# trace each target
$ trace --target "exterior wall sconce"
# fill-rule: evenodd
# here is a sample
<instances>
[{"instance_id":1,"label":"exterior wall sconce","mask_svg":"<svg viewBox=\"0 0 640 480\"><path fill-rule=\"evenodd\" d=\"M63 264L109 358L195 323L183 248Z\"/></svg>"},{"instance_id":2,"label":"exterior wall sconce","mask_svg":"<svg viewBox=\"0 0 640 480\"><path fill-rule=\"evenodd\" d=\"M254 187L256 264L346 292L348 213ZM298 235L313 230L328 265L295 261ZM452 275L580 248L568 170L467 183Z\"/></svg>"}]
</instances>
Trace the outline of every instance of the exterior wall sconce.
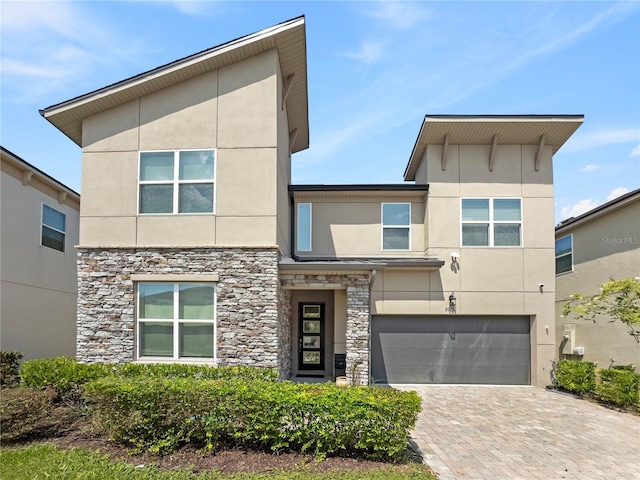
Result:
<instances>
[{"instance_id":1,"label":"exterior wall sconce","mask_svg":"<svg viewBox=\"0 0 640 480\"><path fill-rule=\"evenodd\" d=\"M452 252L451 255L451 259L453 263L457 263L460 256L461 255L457 252Z\"/></svg>"},{"instance_id":2,"label":"exterior wall sconce","mask_svg":"<svg viewBox=\"0 0 640 480\"><path fill-rule=\"evenodd\" d=\"M456 300L457 300L453 292L452 292L450 296L449 297L449 313L456 313Z\"/></svg>"}]
</instances>

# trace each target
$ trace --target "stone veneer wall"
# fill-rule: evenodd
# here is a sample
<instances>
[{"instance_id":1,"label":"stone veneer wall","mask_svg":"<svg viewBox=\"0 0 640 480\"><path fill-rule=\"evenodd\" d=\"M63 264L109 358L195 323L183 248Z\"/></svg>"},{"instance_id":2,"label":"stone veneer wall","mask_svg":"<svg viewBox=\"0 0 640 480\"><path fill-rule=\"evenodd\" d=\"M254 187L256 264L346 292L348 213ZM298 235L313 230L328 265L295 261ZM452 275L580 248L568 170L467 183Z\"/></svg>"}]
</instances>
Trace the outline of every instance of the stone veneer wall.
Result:
<instances>
[{"instance_id":1,"label":"stone veneer wall","mask_svg":"<svg viewBox=\"0 0 640 480\"><path fill-rule=\"evenodd\" d=\"M278 315L279 319L278 324L278 370L281 379L289 379L292 374L292 365L293 361L292 352L292 310L291 291L279 287L278 294Z\"/></svg>"},{"instance_id":2,"label":"stone veneer wall","mask_svg":"<svg viewBox=\"0 0 640 480\"><path fill-rule=\"evenodd\" d=\"M280 274L280 283L285 288L296 288L303 287L311 289L315 288L330 289L346 289L347 295L346 348L346 370L348 379L351 384L365 385L369 383L369 343L370 291L369 287L370 277L369 272L364 273L335 274L327 275L301 274Z\"/></svg>"},{"instance_id":3,"label":"stone veneer wall","mask_svg":"<svg viewBox=\"0 0 640 480\"><path fill-rule=\"evenodd\" d=\"M78 276L77 359L84 362L129 362L135 360L135 292L131 274L155 274L161 282L163 274L181 275L217 274L219 279L216 285L217 365L252 365L274 368L279 367L279 344L287 340L278 338L282 333L278 325L279 319L278 248L196 248L98 249L78 248Z\"/></svg>"}]
</instances>

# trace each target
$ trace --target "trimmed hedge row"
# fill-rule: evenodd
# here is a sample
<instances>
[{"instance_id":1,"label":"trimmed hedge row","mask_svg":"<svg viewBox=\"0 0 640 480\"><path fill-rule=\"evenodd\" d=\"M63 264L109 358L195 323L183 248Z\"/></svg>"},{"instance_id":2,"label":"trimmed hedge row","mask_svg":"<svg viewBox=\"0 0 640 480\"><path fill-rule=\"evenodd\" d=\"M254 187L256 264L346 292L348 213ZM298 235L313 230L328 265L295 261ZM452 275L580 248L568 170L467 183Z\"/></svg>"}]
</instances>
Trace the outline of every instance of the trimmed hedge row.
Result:
<instances>
[{"instance_id":1,"label":"trimmed hedge row","mask_svg":"<svg viewBox=\"0 0 640 480\"><path fill-rule=\"evenodd\" d=\"M205 365L173 364L115 364L99 363L85 364L68 357L56 357L58 358L32 360L22 363L21 373L24 384L33 387L48 387L56 390L59 394L64 396L84 384L107 376L126 377L144 377L185 378L190 377L215 380L241 378L247 380L258 380L275 382L278 378L277 370L273 369L260 368L243 366L233 366L213 367Z\"/></svg>"},{"instance_id":2,"label":"trimmed hedge row","mask_svg":"<svg viewBox=\"0 0 640 480\"><path fill-rule=\"evenodd\" d=\"M239 379L214 380L190 378L107 377L85 385L85 399L92 406L97 423L115 440L160 453L171 452L186 444L211 450L232 446L244 446L274 451L289 450L312 452L320 458L334 454L351 455L355 454L374 459L393 459L406 450L410 430L414 427L421 405L419 396L414 392L403 392L383 387L339 387L332 384L299 384L258 380L246 381Z\"/></svg>"},{"instance_id":3,"label":"trimmed hedge row","mask_svg":"<svg viewBox=\"0 0 640 480\"><path fill-rule=\"evenodd\" d=\"M597 369L594 363L574 360L561 360L557 362L556 373L556 378L558 386L570 392L580 395L592 396L600 401L626 407L640 409L640 374L635 374L631 366L615 366L609 369Z\"/></svg>"}]
</instances>

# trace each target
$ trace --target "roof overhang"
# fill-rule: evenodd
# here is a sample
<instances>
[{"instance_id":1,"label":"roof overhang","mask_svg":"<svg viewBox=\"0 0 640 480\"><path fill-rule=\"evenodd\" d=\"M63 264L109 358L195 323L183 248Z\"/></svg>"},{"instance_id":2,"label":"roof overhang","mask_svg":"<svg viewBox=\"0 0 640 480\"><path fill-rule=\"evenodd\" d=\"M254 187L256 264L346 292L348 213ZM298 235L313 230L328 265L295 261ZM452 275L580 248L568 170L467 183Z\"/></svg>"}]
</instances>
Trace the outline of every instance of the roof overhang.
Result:
<instances>
[{"instance_id":1,"label":"roof overhang","mask_svg":"<svg viewBox=\"0 0 640 480\"><path fill-rule=\"evenodd\" d=\"M289 194L295 198L326 197L384 197L423 198L428 194L429 188L428 184L350 184L343 185L289 185Z\"/></svg>"},{"instance_id":2,"label":"roof overhang","mask_svg":"<svg viewBox=\"0 0 640 480\"><path fill-rule=\"evenodd\" d=\"M48 185L58 192L58 200L63 199L59 203L63 203L64 198L69 197L78 202L80 201L80 194L39 169L4 147L0 146L0 154L2 162L6 162L22 172L22 182L26 185L30 183L32 178L37 178L43 183Z\"/></svg>"},{"instance_id":3,"label":"roof overhang","mask_svg":"<svg viewBox=\"0 0 640 480\"><path fill-rule=\"evenodd\" d=\"M501 145L510 144L546 145L551 146L554 155L584 121L584 115L427 115L424 119L404 174L405 181L414 181L416 172L428 145L492 145L498 140Z\"/></svg>"},{"instance_id":4,"label":"roof overhang","mask_svg":"<svg viewBox=\"0 0 640 480\"><path fill-rule=\"evenodd\" d=\"M287 257L280 260L279 267L280 271L285 272L294 272L300 274L306 273L311 274L324 274L339 273L343 274L352 273L361 273L365 271L377 270L394 271L434 271L440 269L446 262L433 258L412 258L403 259L399 258L387 259L382 258L378 259L359 259L355 258L351 259L321 259L323 258L306 259L303 257L296 260Z\"/></svg>"},{"instance_id":5,"label":"roof overhang","mask_svg":"<svg viewBox=\"0 0 640 480\"><path fill-rule=\"evenodd\" d=\"M78 145L82 147L82 122L85 118L179 83L207 72L212 71L273 49L277 49L283 78L285 82L290 84L286 100L289 127L291 131L298 130L290 152L294 153L308 148L309 143L307 77L305 20L302 16L206 50L69 100L46 108L40 111L41 115Z\"/></svg>"},{"instance_id":6,"label":"roof overhang","mask_svg":"<svg viewBox=\"0 0 640 480\"><path fill-rule=\"evenodd\" d=\"M640 189L637 189L620 196L581 215L577 217L573 217L565 220L555 227L555 232L556 236L560 236L581 225L587 223L628 205L640 201Z\"/></svg>"}]
</instances>

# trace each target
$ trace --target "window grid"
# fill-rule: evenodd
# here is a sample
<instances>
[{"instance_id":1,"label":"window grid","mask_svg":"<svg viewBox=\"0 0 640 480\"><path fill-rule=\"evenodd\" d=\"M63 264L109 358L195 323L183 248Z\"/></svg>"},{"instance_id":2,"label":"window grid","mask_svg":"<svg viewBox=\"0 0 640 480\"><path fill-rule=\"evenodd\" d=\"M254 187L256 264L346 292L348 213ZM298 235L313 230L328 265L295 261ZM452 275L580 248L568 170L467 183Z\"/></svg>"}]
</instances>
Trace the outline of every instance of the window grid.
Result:
<instances>
[{"instance_id":1,"label":"window grid","mask_svg":"<svg viewBox=\"0 0 640 480\"><path fill-rule=\"evenodd\" d=\"M210 214L215 213L215 173L217 162L216 149L183 149L181 150L152 150L139 152L138 169L138 214L147 215L165 215L169 214L194 215ZM213 156L213 167L214 171L212 179L180 179L180 152L190 152L191 151L211 151ZM180 212L180 185L187 184L211 184L213 188L212 210L209 212ZM141 185L172 185L172 212L146 213L141 212ZM141 180L142 158L142 154L147 153L162 153L165 152L173 152L173 178L170 180Z\"/></svg>"},{"instance_id":2,"label":"window grid","mask_svg":"<svg viewBox=\"0 0 640 480\"><path fill-rule=\"evenodd\" d=\"M382 250L388 251L392 250L401 251L406 251L411 250L411 204L404 202L387 202L381 204L381 222L382 226L381 231L381 242ZM385 224L385 206L399 206L404 205L408 207L408 216L406 224ZM385 230L393 230L391 229L406 230L407 233L406 248L385 248Z\"/></svg>"},{"instance_id":3,"label":"window grid","mask_svg":"<svg viewBox=\"0 0 640 480\"><path fill-rule=\"evenodd\" d=\"M569 234L556 240L555 245L556 274L556 275L573 272L573 235ZM568 251L560 250L561 253L559 255L559 245L568 238L569 246ZM569 264L567 265L564 263L569 259Z\"/></svg>"},{"instance_id":4,"label":"window grid","mask_svg":"<svg viewBox=\"0 0 640 480\"><path fill-rule=\"evenodd\" d=\"M510 248L517 248L522 247L523 243L522 220L522 202L521 198L515 197L466 197L461 199L461 223L460 238L462 247L487 247ZM488 220L463 220L464 214L464 209L463 205L465 200L488 200L489 216ZM519 200L519 212L520 216L519 220L495 220L495 213L494 202L497 200ZM519 245L495 245L495 227L502 224L511 225L520 225L519 240ZM488 245L469 245L464 243L464 238L463 229L464 225L487 225L488 231Z\"/></svg>"},{"instance_id":5,"label":"window grid","mask_svg":"<svg viewBox=\"0 0 640 480\"><path fill-rule=\"evenodd\" d=\"M188 282L174 283L172 292L173 296L172 314L174 318L140 318L140 312L139 308L141 304L140 295L140 285L147 284L160 284L165 282L146 282L138 284L137 293L137 302L136 311L138 339L137 346L138 358L149 360L190 360L215 360L217 357L217 347L216 343L217 331L216 313L217 307L215 283L213 285L213 319L181 319L179 313L180 305L179 301L180 289L180 285L188 284ZM180 324L187 324L190 323L213 323L213 357L192 357L180 356ZM142 344L141 337L142 325L146 323L160 323L172 323L173 341L173 354L171 357L167 356L142 356Z\"/></svg>"},{"instance_id":6,"label":"window grid","mask_svg":"<svg viewBox=\"0 0 640 480\"><path fill-rule=\"evenodd\" d=\"M52 207L43 203L41 209L41 245L65 253L66 235L66 214ZM47 209L60 215L62 219L62 229L58 228L51 222L47 222L45 219L45 213ZM45 235L47 229L59 234L61 237L60 241L61 245L55 245L53 239Z\"/></svg>"}]
</instances>

